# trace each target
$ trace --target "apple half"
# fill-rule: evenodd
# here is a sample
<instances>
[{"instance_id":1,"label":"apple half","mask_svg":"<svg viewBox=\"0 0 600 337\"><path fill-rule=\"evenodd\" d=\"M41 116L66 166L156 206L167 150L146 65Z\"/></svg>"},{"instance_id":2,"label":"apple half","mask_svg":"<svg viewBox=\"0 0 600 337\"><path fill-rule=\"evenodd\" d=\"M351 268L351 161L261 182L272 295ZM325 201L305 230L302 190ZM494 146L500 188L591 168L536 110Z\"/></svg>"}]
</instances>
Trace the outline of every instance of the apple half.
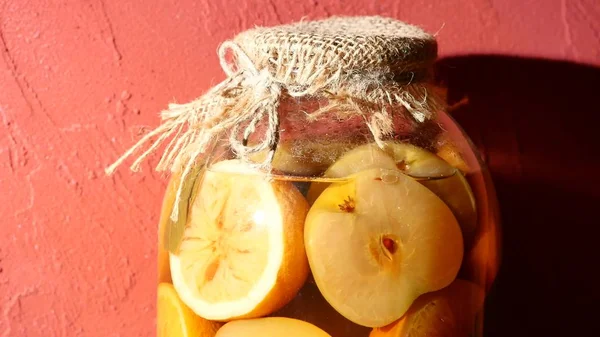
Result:
<instances>
[{"instance_id":1,"label":"apple half","mask_svg":"<svg viewBox=\"0 0 600 337\"><path fill-rule=\"evenodd\" d=\"M341 314L354 323L369 327L381 327L395 321L405 313L416 298L423 294L444 288L454 280L460 267L463 256L463 239L457 220L446 204L430 190L412 178L397 170L375 168L364 170L348 177L348 181L331 183L314 202L307 216L305 224L305 244L310 266L316 283L324 298Z\"/></svg>"}]
</instances>

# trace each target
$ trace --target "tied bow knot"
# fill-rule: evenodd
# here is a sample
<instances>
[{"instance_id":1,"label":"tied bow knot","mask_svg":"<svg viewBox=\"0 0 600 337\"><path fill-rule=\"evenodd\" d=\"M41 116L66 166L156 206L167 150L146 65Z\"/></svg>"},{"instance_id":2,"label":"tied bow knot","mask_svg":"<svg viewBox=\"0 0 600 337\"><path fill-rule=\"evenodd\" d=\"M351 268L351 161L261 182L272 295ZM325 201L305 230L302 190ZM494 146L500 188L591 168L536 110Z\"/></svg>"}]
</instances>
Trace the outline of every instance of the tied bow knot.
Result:
<instances>
[{"instance_id":1,"label":"tied bow knot","mask_svg":"<svg viewBox=\"0 0 600 337\"><path fill-rule=\"evenodd\" d=\"M231 41L226 41L219 47L219 53L220 65L229 78L241 77L240 83L243 87L252 88L255 96L261 98L268 94L275 96L281 96L282 84L275 79L267 68L259 70L250 58L238 45ZM233 68L231 64L227 60L227 51L233 52L236 61L234 64L238 69Z\"/></svg>"},{"instance_id":2,"label":"tied bow knot","mask_svg":"<svg viewBox=\"0 0 600 337\"><path fill-rule=\"evenodd\" d=\"M241 112L240 121L234 124L230 136L230 143L232 148L241 158L246 159L248 154L260 152L268 149L266 160L260 165L266 167L273 159L279 139L279 121L278 110L283 89L283 85L273 77L267 68L259 70L246 53L234 42L226 41L219 47L219 56L221 66L233 84L233 90L237 90L241 93L232 97L236 102L244 103L244 109L234 109L237 113ZM256 126L266 117L268 121L268 129L263 140L252 146L248 145L249 138L256 130ZM240 125L246 122L248 123L244 130L242 140L238 139ZM227 60L227 54L230 50L233 54L235 62L232 66Z\"/></svg>"}]
</instances>

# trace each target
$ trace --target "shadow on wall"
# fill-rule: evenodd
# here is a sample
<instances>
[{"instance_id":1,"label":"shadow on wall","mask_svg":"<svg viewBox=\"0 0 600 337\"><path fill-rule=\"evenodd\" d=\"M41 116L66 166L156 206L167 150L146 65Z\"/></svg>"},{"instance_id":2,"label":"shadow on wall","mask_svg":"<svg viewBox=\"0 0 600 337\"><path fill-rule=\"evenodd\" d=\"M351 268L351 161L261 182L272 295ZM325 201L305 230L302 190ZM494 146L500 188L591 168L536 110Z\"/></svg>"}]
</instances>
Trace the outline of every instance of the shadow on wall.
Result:
<instances>
[{"instance_id":1,"label":"shadow on wall","mask_svg":"<svg viewBox=\"0 0 600 337\"><path fill-rule=\"evenodd\" d=\"M501 270L487 304L485 330L485 337L506 336L597 336L600 295L600 229L600 101L600 68L562 62L494 56L471 56L441 59L437 66L438 79L449 88L449 104L462 101L452 115L471 137L489 165L496 186L502 214L503 250Z\"/></svg>"}]
</instances>

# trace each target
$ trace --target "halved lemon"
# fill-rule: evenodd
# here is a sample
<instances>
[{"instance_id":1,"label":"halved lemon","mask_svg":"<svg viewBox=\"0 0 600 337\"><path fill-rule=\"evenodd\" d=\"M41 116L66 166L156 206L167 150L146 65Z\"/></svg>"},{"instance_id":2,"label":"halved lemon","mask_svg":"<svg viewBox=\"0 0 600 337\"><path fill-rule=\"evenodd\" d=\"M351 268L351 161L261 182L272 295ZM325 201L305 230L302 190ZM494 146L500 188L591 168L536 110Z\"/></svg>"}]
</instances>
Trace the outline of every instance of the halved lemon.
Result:
<instances>
[{"instance_id":1,"label":"halved lemon","mask_svg":"<svg viewBox=\"0 0 600 337\"><path fill-rule=\"evenodd\" d=\"M252 167L238 160L230 160L217 163L206 172L190 210L188 221L178 253L170 253L171 272L174 286L183 301L199 316L212 320L226 321L236 318L250 318L268 315L288 303L303 285L308 275L308 264L303 242L303 226L308 207L306 201L294 186L288 182L268 180Z\"/></svg>"},{"instance_id":2,"label":"halved lemon","mask_svg":"<svg viewBox=\"0 0 600 337\"><path fill-rule=\"evenodd\" d=\"M181 301L172 285L168 283L160 283L157 292L157 337L194 337L198 336L207 337L214 337L221 324L217 322L212 322L197 316Z\"/></svg>"},{"instance_id":3,"label":"halved lemon","mask_svg":"<svg viewBox=\"0 0 600 337\"><path fill-rule=\"evenodd\" d=\"M397 170L369 169L350 176L347 182L330 184L314 203L307 216L305 228L305 243L311 269L316 283L324 297L339 313L355 323L369 327L379 327L389 324L402 316L416 298L422 294L444 288L455 279L463 258L463 242L460 228L456 219L446 204L424 186Z\"/></svg>"},{"instance_id":4,"label":"halved lemon","mask_svg":"<svg viewBox=\"0 0 600 337\"><path fill-rule=\"evenodd\" d=\"M263 318L240 320L227 323L218 331L216 337L304 337L331 337L330 335L314 325L300 320L290 318L278 317Z\"/></svg>"},{"instance_id":5,"label":"halved lemon","mask_svg":"<svg viewBox=\"0 0 600 337\"><path fill-rule=\"evenodd\" d=\"M468 337L475 327L476 314L482 309L484 301L484 290L471 282L460 280L455 280L451 285L439 291L423 295L417 299L406 314L399 320L387 326L380 328L374 328L369 337L424 337L428 336L453 337Z\"/></svg>"}]
</instances>

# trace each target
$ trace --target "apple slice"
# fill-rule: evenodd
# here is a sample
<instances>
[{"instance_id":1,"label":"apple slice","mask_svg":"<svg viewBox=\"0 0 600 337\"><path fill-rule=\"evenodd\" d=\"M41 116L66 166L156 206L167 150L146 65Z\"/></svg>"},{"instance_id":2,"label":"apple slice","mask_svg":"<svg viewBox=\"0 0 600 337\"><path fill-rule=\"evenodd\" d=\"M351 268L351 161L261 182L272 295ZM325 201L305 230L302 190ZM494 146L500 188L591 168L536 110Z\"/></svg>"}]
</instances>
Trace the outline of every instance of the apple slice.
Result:
<instances>
[{"instance_id":1,"label":"apple slice","mask_svg":"<svg viewBox=\"0 0 600 337\"><path fill-rule=\"evenodd\" d=\"M441 144L437 147L436 155L443 159L452 166L460 170L464 173L467 173L471 171L471 169L467 163L463 155L459 149L455 144L448 140L443 140Z\"/></svg>"},{"instance_id":2,"label":"apple slice","mask_svg":"<svg viewBox=\"0 0 600 337\"><path fill-rule=\"evenodd\" d=\"M348 182L332 183L317 199L307 215L305 225L305 243L309 262L316 284L326 300L341 314L353 322L368 327L379 327L389 324L403 315L419 295L446 287L455 279L463 258L463 242L460 228L453 214L446 204L424 186L397 170L369 169L350 176Z\"/></svg>"},{"instance_id":3,"label":"apple slice","mask_svg":"<svg viewBox=\"0 0 600 337\"><path fill-rule=\"evenodd\" d=\"M374 168L395 169L415 178L422 184L428 188L444 201L452 211L460 224L467 247L471 246L477 227L477 216L475 199L468 183L460 171L453 167L437 156L421 148L410 144L388 141L382 149L377 144L369 144L357 147L341 156L324 174L324 178L343 178L364 170ZM329 184L322 182L314 182L307 193L307 199L311 205L315 200Z\"/></svg>"},{"instance_id":4,"label":"apple slice","mask_svg":"<svg viewBox=\"0 0 600 337\"><path fill-rule=\"evenodd\" d=\"M406 314L399 320L385 327L373 329L369 337L418 337L433 336L468 337L474 329L478 311L482 309L484 301L484 292L482 288L470 282L457 279L449 286L439 291L423 295L417 299Z\"/></svg>"},{"instance_id":5,"label":"apple slice","mask_svg":"<svg viewBox=\"0 0 600 337\"><path fill-rule=\"evenodd\" d=\"M288 174L300 176L319 176L344 153L356 146L356 140L348 139L349 140L337 139L335 141L329 140L300 140L283 142L279 144L275 153L272 164L273 169ZM250 156L250 160L254 162L263 162L266 158L268 151L264 150Z\"/></svg>"}]
</instances>

